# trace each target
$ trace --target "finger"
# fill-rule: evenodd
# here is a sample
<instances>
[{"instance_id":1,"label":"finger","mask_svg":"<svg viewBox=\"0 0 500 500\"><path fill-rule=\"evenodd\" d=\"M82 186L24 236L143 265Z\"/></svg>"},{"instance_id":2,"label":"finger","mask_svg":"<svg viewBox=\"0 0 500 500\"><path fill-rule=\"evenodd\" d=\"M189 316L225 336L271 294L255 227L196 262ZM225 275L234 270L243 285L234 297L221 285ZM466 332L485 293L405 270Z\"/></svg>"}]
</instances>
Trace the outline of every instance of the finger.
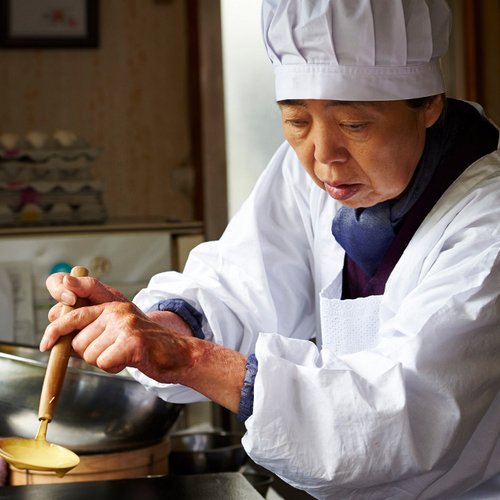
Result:
<instances>
[{"instance_id":1,"label":"finger","mask_svg":"<svg viewBox=\"0 0 500 500\"><path fill-rule=\"evenodd\" d=\"M77 277L64 273L56 273L49 276L46 281L46 285L49 292L55 300L71 306L75 305L77 298L85 299L91 304L97 304L114 301L122 301L126 299L117 291L110 287L105 285L92 277Z\"/></svg>"},{"instance_id":2,"label":"finger","mask_svg":"<svg viewBox=\"0 0 500 500\"><path fill-rule=\"evenodd\" d=\"M40 350L43 352L53 347L53 346L61 336L70 334L76 331L81 331L99 317L102 311L103 306L99 305L79 308L61 316L48 325L42 338L40 344Z\"/></svg>"},{"instance_id":3,"label":"finger","mask_svg":"<svg viewBox=\"0 0 500 500\"><path fill-rule=\"evenodd\" d=\"M114 297L113 300L116 301L123 302L127 302L131 301L127 297L117 290L110 286L106 284L102 283L103 287Z\"/></svg>"},{"instance_id":4,"label":"finger","mask_svg":"<svg viewBox=\"0 0 500 500\"><path fill-rule=\"evenodd\" d=\"M92 277L76 277L69 275L65 275L63 278L63 284L70 292L74 292L78 297L86 299L90 304L100 304L108 302L118 302L129 301L122 294L110 286L103 283Z\"/></svg>"},{"instance_id":5,"label":"finger","mask_svg":"<svg viewBox=\"0 0 500 500\"><path fill-rule=\"evenodd\" d=\"M105 324L97 318L96 320L78 332L75 336L72 342L73 349L88 363L94 365L96 360L100 354L109 344L113 342L113 338L109 335L104 335L106 328Z\"/></svg>"},{"instance_id":6,"label":"finger","mask_svg":"<svg viewBox=\"0 0 500 500\"><path fill-rule=\"evenodd\" d=\"M66 306L68 305L58 302L60 303L57 303L51 307L48 313L48 318L49 322L53 322L54 321L63 315L68 313L68 307L71 311L73 307L74 306ZM77 302L76 308L77 307L81 307L87 304L80 304L79 306ZM79 299L82 300L84 299Z\"/></svg>"},{"instance_id":7,"label":"finger","mask_svg":"<svg viewBox=\"0 0 500 500\"><path fill-rule=\"evenodd\" d=\"M59 318L59 317L63 315L64 311L63 310L63 304L59 303L58 303L51 307L51 308L48 313L48 318L49 322L52 322Z\"/></svg>"},{"instance_id":8,"label":"finger","mask_svg":"<svg viewBox=\"0 0 500 500\"><path fill-rule=\"evenodd\" d=\"M123 338L119 336L111 343L104 348L103 337L107 337L105 334L95 341L96 343L100 342L99 348L100 354L95 360L95 365L104 370L110 373L117 373L131 365L129 361L129 349Z\"/></svg>"},{"instance_id":9,"label":"finger","mask_svg":"<svg viewBox=\"0 0 500 500\"><path fill-rule=\"evenodd\" d=\"M92 286L91 282L80 281L81 278L64 273L55 273L47 277L46 286L49 292L56 301L73 307L76 303L78 298L85 298L89 296L91 292L89 290Z\"/></svg>"},{"instance_id":10,"label":"finger","mask_svg":"<svg viewBox=\"0 0 500 500\"><path fill-rule=\"evenodd\" d=\"M76 303L77 297L73 291L68 289L63 283L64 278L69 275L66 273L55 273L48 276L46 282L46 286L49 292L54 299L58 302L62 302L68 305L72 306Z\"/></svg>"}]
</instances>

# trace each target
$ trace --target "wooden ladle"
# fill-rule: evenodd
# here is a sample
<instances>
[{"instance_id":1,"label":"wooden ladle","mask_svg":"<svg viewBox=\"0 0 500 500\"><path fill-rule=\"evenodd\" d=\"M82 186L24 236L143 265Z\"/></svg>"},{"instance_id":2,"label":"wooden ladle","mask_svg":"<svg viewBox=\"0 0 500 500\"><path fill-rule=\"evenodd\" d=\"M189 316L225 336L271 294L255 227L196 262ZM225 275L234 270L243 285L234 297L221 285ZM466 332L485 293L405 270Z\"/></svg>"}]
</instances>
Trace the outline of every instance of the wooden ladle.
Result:
<instances>
[{"instance_id":1,"label":"wooden ladle","mask_svg":"<svg viewBox=\"0 0 500 500\"><path fill-rule=\"evenodd\" d=\"M62 477L69 471L78 465L80 461L79 457L71 451L61 446L46 441L48 423L52 421L54 412L63 383L68 363L71 353L71 343L74 335L66 335L61 337L51 350L42 388L38 414L40 425L35 439L19 438L0 438L0 456L16 468L43 471L51 471ZM78 266L72 269L71 275L77 277L89 276L86 268ZM80 300L72 307L64 305L63 315L82 305Z\"/></svg>"}]
</instances>

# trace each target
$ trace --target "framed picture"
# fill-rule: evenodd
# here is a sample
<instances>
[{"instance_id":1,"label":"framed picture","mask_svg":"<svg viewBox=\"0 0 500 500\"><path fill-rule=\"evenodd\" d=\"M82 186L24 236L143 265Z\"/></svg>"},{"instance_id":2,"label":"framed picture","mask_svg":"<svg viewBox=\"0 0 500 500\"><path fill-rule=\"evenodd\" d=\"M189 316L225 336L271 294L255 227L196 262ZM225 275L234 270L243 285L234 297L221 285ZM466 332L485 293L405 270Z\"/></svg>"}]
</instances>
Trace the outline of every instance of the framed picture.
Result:
<instances>
[{"instance_id":1,"label":"framed picture","mask_svg":"<svg viewBox=\"0 0 500 500\"><path fill-rule=\"evenodd\" d=\"M5 48L47 48L98 47L98 0L0 0L0 45Z\"/></svg>"}]
</instances>

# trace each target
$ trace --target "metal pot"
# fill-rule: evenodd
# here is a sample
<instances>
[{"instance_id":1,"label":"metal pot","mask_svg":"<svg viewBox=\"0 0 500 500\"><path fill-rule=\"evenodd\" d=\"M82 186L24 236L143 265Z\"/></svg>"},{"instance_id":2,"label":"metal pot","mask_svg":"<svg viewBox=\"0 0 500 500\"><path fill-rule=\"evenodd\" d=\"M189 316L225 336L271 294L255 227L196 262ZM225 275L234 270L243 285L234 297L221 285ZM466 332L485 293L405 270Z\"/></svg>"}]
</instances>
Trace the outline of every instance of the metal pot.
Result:
<instances>
[{"instance_id":1,"label":"metal pot","mask_svg":"<svg viewBox=\"0 0 500 500\"><path fill-rule=\"evenodd\" d=\"M107 453L144 447L160 441L168 432L177 420L181 406L165 402L148 391L125 372L115 375L109 374L86 363L81 359L71 357L63 386L53 420L48 427L47 439L81 454ZM38 407L42 385L48 361L48 353L41 353L37 348L5 343L0 344L0 436L34 438L38 429Z\"/></svg>"},{"instance_id":2,"label":"metal pot","mask_svg":"<svg viewBox=\"0 0 500 500\"><path fill-rule=\"evenodd\" d=\"M225 472L237 471L246 462L248 458L241 442L242 435L235 433L229 433L222 431L207 431L205 432L183 432L171 435L171 450L169 456L169 470L174 474L195 474Z\"/></svg>"}]
</instances>

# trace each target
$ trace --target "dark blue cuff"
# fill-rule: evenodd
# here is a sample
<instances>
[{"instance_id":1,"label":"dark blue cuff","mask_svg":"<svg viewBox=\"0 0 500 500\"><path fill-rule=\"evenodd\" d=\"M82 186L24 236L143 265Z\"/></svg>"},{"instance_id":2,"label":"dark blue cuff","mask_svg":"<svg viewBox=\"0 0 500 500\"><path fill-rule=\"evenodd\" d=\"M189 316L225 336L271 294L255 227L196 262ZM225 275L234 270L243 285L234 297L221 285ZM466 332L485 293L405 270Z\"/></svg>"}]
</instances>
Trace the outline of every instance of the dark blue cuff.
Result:
<instances>
[{"instance_id":1,"label":"dark blue cuff","mask_svg":"<svg viewBox=\"0 0 500 500\"><path fill-rule=\"evenodd\" d=\"M182 318L189 326L192 332L193 336L203 340L205 337L201 326L203 317L201 313L184 300L180 298L172 298L161 301L150 310L167 311L174 312Z\"/></svg>"},{"instance_id":2,"label":"dark blue cuff","mask_svg":"<svg viewBox=\"0 0 500 500\"><path fill-rule=\"evenodd\" d=\"M254 387L255 379L258 369L258 362L255 354L251 354L247 359L245 377L241 393L238 418L243 423L247 418L251 416L253 412L254 394Z\"/></svg>"}]
</instances>

